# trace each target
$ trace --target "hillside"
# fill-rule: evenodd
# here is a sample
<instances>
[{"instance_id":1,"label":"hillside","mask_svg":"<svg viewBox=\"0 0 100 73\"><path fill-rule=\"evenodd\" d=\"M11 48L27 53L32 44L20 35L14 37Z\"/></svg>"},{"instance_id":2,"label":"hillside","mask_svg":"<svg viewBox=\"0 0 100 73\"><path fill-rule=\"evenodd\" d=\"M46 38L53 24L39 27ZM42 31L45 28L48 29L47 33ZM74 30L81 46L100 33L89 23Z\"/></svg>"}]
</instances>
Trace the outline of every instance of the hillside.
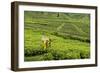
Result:
<instances>
[{"instance_id":1,"label":"hillside","mask_svg":"<svg viewBox=\"0 0 100 73\"><path fill-rule=\"evenodd\" d=\"M59 15L58 17L58 13L52 13L46 12L48 13L38 12L33 12L35 13L31 12L27 12L26 10L25 14L26 12L25 19L25 26L28 27L32 27L33 30L34 28L37 29L39 28L40 29L48 31L47 30L50 32L56 32L56 30L58 35L64 35L62 34L67 35L73 37L77 39L82 39L82 38L87 40L88 42L89 40L89 36L90 38L89 33L90 35L89 28L90 27L89 24L90 24L89 19L89 14L83 14L67 13L59 13ZM57 28L58 28L62 25L63 23L62 29L61 27L58 31Z\"/></svg>"},{"instance_id":2,"label":"hillside","mask_svg":"<svg viewBox=\"0 0 100 73\"><path fill-rule=\"evenodd\" d=\"M52 59L56 60L54 54L53 54L54 51L55 55L58 49L59 54L58 52L57 54L60 55L67 55L67 56L59 58L56 59L64 59L85 58L89 58L89 53L90 33L90 19L89 14L73 13L67 13L51 12L39 12L25 11L24 14L25 32L25 59L26 61L43 60L48 60L50 59L48 58L44 59L46 55L52 57L50 58L52 61ZM53 50L53 52L52 51L44 50L40 51L41 49L41 38L42 34L44 34L48 36L52 39L52 43L51 47L48 48L51 49ZM36 55L34 52L35 50L37 53ZM70 54L71 56L71 57L69 56ZM38 49L40 50L37 50ZM65 51L67 52L64 52ZM39 53L40 52L42 53ZM72 57L73 56L75 57ZM43 58L40 58L41 57ZM39 58L41 59L38 59Z\"/></svg>"}]
</instances>

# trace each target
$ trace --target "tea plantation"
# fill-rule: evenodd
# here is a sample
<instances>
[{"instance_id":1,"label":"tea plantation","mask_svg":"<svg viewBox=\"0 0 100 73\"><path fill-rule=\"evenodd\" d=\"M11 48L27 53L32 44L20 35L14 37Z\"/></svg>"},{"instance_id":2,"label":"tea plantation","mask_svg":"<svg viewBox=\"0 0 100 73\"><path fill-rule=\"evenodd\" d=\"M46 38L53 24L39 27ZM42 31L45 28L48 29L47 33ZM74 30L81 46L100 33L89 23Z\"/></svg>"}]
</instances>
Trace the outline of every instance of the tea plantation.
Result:
<instances>
[{"instance_id":1,"label":"tea plantation","mask_svg":"<svg viewBox=\"0 0 100 73\"><path fill-rule=\"evenodd\" d=\"M89 14L73 13L68 13L50 12L39 12L25 11L24 14L24 45L25 49L24 50L24 54L25 58L23 59L26 61L39 61L54 60L75 59L85 59L90 58L90 16ZM42 34L44 34L49 37L51 38L51 46L47 48L44 49L43 47L43 43L41 41Z\"/></svg>"}]
</instances>

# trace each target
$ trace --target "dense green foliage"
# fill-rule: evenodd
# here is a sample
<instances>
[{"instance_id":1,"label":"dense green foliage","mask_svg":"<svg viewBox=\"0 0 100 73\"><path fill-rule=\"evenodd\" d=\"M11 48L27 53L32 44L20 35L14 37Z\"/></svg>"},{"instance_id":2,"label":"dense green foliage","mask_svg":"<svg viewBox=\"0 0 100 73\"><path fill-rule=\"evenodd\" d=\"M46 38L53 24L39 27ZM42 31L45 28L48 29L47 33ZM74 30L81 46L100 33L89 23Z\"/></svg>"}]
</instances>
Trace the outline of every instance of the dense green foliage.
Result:
<instances>
[{"instance_id":1,"label":"dense green foliage","mask_svg":"<svg viewBox=\"0 0 100 73\"><path fill-rule=\"evenodd\" d=\"M89 14L73 13L66 13L48 12L39 12L25 11L24 14L25 15L24 17L25 29L24 27L25 45L25 61L36 61L51 60L55 60L72 59L82 59L89 58L90 56L90 24L90 19ZM43 33L51 38L51 46L48 48L44 49L42 45L41 38Z\"/></svg>"}]
</instances>

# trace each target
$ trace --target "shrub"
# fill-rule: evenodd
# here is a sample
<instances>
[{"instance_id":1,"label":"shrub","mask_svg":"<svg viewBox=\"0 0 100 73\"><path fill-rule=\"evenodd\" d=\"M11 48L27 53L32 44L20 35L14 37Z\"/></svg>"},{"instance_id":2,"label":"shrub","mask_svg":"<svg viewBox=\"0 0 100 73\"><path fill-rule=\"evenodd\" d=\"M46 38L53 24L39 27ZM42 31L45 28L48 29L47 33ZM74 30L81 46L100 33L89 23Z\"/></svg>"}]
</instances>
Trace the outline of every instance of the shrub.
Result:
<instances>
[{"instance_id":1,"label":"shrub","mask_svg":"<svg viewBox=\"0 0 100 73\"><path fill-rule=\"evenodd\" d=\"M80 59L80 53L78 52L69 52L68 54L67 52L65 59Z\"/></svg>"},{"instance_id":2,"label":"shrub","mask_svg":"<svg viewBox=\"0 0 100 73\"><path fill-rule=\"evenodd\" d=\"M53 32L52 34L56 36L61 37L65 39L69 39L78 40L78 41L90 43L90 40L87 38L79 36L75 36L70 34L63 33Z\"/></svg>"},{"instance_id":3,"label":"shrub","mask_svg":"<svg viewBox=\"0 0 100 73\"><path fill-rule=\"evenodd\" d=\"M38 61L49 60L53 60L53 57L51 53L45 53L45 54L33 56L25 57L25 59L23 60L28 61Z\"/></svg>"},{"instance_id":4,"label":"shrub","mask_svg":"<svg viewBox=\"0 0 100 73\"><path fill-rule=\"evenodd\" d=\"M31 56L32 54L32 49L24 49L24 55L27 56Z\"/></svg>"},{"instance_id":5,"label":"shrub","mask_svg":"<svg viewBox=\"0 0 100 73\"><path fill-rule=\"evenodd\" d=\"M27 61L39 61L44 60L43 56L28 56L30 57L25 57L24 60Z\"/></svg>"},{"instance_id":6,"label":"shrub","mask_svg":"<svg viewBox=\"0 0 100 73\"><path fill-rule=\"evenodd\" d=\"M43 55L45 61L46 60L53 60L54 57L53 56L51 53L48 53Z\"/></svg>"},{"instance_id":7,"label":"shrub","mask_svg":"<svg viewBox=\"0 0 100 73\"><path fill-rule=\"evenodd\" d=\"M52 56L53 54L54 60L63 60L65 58L66 54L64 51L54 50L52 50L51 52Z\"/></svg>"},{"instance_id":8,"label":"shrub","mask_svg":"<svg viewBox=\"0 0 100 73\"><path fill-rule=\"evenodd\" d=\"M73 49L63 50L58 50L50 49L49 52L50 53L52 54L54 60L58 60L71 59L80 59L81 58L80 53L80 51L78 51L75 49L71 50Z\"/></svg>"},{"instance_id":9,"label":"shrub","mask_svg":"<svg viewBox=\"0 0 100 73\"><path fill-rule=\"evenodd\" d=\"M47 49L39 48L34 49L36 48L32 49L27 49L23 50L25 51L25 56L31 56L40 55L48 52L48 50Z\"/></svg>"},{"instance_id":10,"label":"shrub","mask_svg":"<svg viewBox=\"0 0 100 73\"><path fill-rule=\"evenodd\" d=\"M80 53L81 59L91 58L90 57L90 52L87 50L82 50Z\"/></svg>"},{"instance_id":11,"label":"shrub","mask_svg":"<svg viewBox=\"0 0 100 73\"><path fill-rule=\"evenodd\" d=\"M64 59L85 59L85 58L89 58L90 57L90 53L89 50L85 50L85 49L84 50L78 50L78 49L57 50L57 49L47 48L48 49L38 48L38 49L25 49L25 55L26 57L31 57L31 56L34 56L31 59L33 59L33 60L36 59L36 60L64 60ZM37 59L40 58L40 59ZM36 56L37 56L37 57ZM39 57L38 56L39 56ZM37 58L38 57L38 58Z\"/></svg>"},{"instance_id":12,"label":"shrub","mask_svg":"<svg viewBox=\"0 0 100 73\"><path fill-rule=\"evenodd\" d=\"M64 54L61 52L55 52L57 53L53 54L54 58L54 60L59 60L64 59Z\"/></svg>"}]
</instances>

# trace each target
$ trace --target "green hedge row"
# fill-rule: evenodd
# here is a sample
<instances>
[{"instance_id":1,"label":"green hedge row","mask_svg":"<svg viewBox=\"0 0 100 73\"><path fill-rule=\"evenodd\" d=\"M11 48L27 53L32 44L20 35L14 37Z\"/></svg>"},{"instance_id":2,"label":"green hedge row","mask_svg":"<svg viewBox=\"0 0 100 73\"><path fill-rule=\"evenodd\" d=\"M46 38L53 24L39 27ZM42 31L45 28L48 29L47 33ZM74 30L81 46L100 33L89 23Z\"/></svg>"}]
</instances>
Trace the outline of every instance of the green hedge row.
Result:
<instances>
[{"instance_id":1,"label":"green hedge row","mask_svg":"<svg viewBox=\"0 0 100 73\"><path fill-rule=\"evenodd\" d=\"M40 49L25 49L25 57L31 57L33 58L29 58L32 60L58 60L71 59L83 59L91 57L90 56L90 52L86 50L80 50L76 49L70 50L71 49L64 51L66 50L55 50L50 48L46 49L38 48ZM28 60L29 60L29 59L25 59Z\"/></svg>"}]
</instances>

